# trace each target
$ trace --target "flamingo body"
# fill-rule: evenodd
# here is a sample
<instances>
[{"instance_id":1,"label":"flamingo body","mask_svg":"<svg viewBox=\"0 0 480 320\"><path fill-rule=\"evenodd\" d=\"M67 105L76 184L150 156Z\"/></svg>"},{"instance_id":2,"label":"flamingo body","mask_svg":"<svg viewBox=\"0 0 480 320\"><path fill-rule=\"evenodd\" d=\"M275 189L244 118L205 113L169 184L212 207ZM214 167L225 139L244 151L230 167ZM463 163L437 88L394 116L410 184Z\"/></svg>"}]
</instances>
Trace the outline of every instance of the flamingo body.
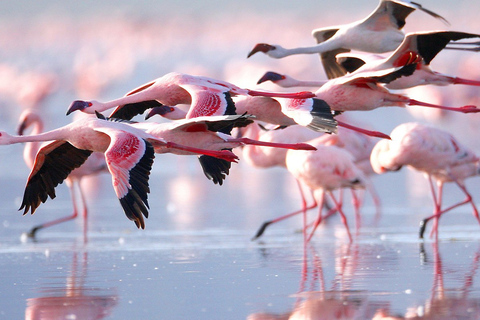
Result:
<instances>
[{"instance_id":1,"label":"flamingo body","mask_svg":"<svg viewBox=\"0 0 480 320\"><path fill-rule=\"evenodd\" d=\"M395 128L391 133L392 140L388 142L382 141L378 142L372 151L371 158L372 167L378 173L398 170L405 165L424 173L429 179L434 201L434 211L433 215L423 220L420 232L422 238L426 224L430 219L435 218L435 224L432 231L438 236L438 220L442 214L456 207L466 203L471 203L475 217L480 224L478 211L472 199L463 182L466 178L480 174L479 158L474 153L448 133L436 128L415 123L405 123ZM466 196L465 200L442 210L442 194L444 182L455 182ZM432 179L436 180L438 189L436 195L432 183Z\"/></svg>"}]
</instances>

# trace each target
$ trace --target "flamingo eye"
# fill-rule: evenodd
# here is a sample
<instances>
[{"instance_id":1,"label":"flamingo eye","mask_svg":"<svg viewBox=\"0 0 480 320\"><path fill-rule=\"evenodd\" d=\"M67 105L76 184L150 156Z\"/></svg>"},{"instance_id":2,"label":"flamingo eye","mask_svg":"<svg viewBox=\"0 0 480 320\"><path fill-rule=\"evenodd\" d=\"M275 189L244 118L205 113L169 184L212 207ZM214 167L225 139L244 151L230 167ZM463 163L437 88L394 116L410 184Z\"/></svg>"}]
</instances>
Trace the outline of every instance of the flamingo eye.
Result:
<instances>
[{"instance_id":1,"label":"flamingo eye","mask_svg":"<svg viewBox=\"0 0 480 320\"><path fill-rule=\"evenodd\" d=\"M93 104L90 102L88 102L88 106L91 107Z\"/></svg>"}]
</instances>

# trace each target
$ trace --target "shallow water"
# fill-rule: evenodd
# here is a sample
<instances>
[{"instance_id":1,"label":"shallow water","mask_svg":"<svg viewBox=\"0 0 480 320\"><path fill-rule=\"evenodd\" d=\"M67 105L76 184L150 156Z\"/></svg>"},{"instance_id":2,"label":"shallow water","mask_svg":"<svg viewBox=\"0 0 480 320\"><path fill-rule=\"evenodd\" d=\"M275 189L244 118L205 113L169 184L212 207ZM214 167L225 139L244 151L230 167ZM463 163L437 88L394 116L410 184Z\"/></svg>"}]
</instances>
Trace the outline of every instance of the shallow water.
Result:
<instances>
[{"instance_id":1,"label":"shallow water","mask_svg":"<svg viewBox=\"0 0 480 320\"><path fill-rule=\"evenodd\" d=\"M480 319L480 286L477 276L480 258L480 228L466 205L441 218L439 242L418 239L418 222L432 212L428 185L421 175L406 170L373 178L382 201L382 209L379 216L368 194L363 205L361 226L357 230L349 195L345 195L346 211L355 240L350 244L339 218L335 216L321 226L310 244L304 248L300 216L271 226L260 240L250 241L258 227L266 220L299 209L300 199L294 180L282 169L252 169L242 160L234 166L223 187L214 185L204 177L195 158L157 155L151 177L150 213L145 230L138 230L125 216L113 192L108 173L87 182L89 205L88 231L85 239L81 219L40 231L34 241L21 235L35 225L70 213L73 208L65 185L57 187L57 198L41 205L34 215L23 216L17 211L29 171L23 163L21 145L0 148L0 310L0 319L369 319L392 315L416 319ZM57 81L54 92L41 102L49 129L71 121L63 115L73 99L97 97L106 100L119 96L143 83L173 70L222 78L243 86L252 86L265 70L284 71L303 78L324 77L317 56L299 57L275 60L260 56L245 60L246 54L256 42L267 41L291 46L311 44L310 30L316 27L358 19L371 11L376 1L353 2L344 0L335 2L304 1L299 4L287 1L202 2L205 6L195 7L189 1L173 2L104 2L98 7L92 2L78 3L47 1L40 7L33 1L21 1L22 6L0 3L0 16L9 32L0 34L0 93L0 125L2 130L13 131L21 109L29 106L34 99L26 93L8 89L19 83L23 89L42 81L20 77L30 71L54 73ZM454 14L449 1L424 0L421 4L445 16L452 23L449 28L416 12L409 18L408 31L439 28L476 32L480 27L472 1L457 1ZM415 119L407 110L392 109L356 114L358 119L388 133L397 125ZM463 141L479 152L480 146L475 134L479 127L474 117L441 115L437 123L461 136ZM480 57L461 65L461 61L472 53L442 53L434 62L437 68L452 72L469 70L475 74ZM441 89L453 104L466 104L467 92L458 87ZM446 186L445 203L452 203L463 195L452 186ZM478 202L479 178L467 180L467 185ZM351 16L334 4L354 6ZM468 93L475 97L479 90Z\"/></svg>"}]
</instances>

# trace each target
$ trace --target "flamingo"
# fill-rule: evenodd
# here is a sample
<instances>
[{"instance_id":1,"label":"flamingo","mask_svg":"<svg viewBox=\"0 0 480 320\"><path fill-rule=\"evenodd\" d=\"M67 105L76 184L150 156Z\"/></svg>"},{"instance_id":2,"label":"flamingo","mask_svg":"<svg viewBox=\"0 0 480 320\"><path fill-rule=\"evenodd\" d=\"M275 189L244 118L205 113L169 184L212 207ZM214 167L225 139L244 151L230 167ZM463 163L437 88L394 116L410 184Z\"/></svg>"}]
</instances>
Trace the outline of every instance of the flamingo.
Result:
<instances>
[{"instance_id":1,"label":"flamingo","mask_svg":"<svg viewBox=\"0 0 480 320\"><path fill-rule=\"evenodd\" d=\"M317 45L308 47L300 47L291 49L287 49L277 45L272 45L264 43L259 43L252 49L248 55L249 57L258 52L262 52L273 58L282 58L290 55L299 54L310 54L319 53L326 73L329 79L338 77L343 75L347 72L343 67L336 63L335 58L337 54L354 50L375 53L382 53L395 50L403 40L404 36L402 29L409 14L418 9L448 24L444 18L433 12L412 1L388 0L380 0L378 5L374 11L365 19L348 24L316 29L312 31L312 36L317 40Z\"/></svg>"},{"instance_id":2,"label":"flamingo","mask_svg":"<svg viewBox=\"0 0 480 320\"><path fill-rule=\"evenodd\" d=\"M480 159L470 150L447 132L430 126L423 125L418 123L411 122L399 125L391 133L392 140L387 142L378 142L372 151L371 158L372 168L378 173L382 173L399 170L402 166L406 165L425 174L429 181L434 203L434 209L433 214L422 221L420 231L420 238L422 238L428 221L435 218L434 225L432 231L438 239L438 220L444 213L469 202L472 206L474 216L480 224L479 213L464 183L466 178L480 174ZM444 182L454 182L466 196L464 200L442 209L442 194ZM437 183L437 192L435 192L433 180Z\"/></svg>"},{"instance_id":3,"label":"flamingo","mask_svg":"<svg viewBox=\"0 0 480 320\"><path fill-rule=\"evenodd\" d=\"M213 116L199 117L171 122L161 123L148 122L136 123L130 125L144 130L151 135L179 144L187 146L195 146L207 150L213 150L217 151L234 148L247 145L285 149L306 150L316 150L315 148L305 143L278 143L251 139L246 137L235 138L220 131L224 128L235 126L244 126L252 122L251 116L245 115L233 115L229 116ZM218 163L209 161L207 169L204 167L204 171L208 178L221 185L226 175L228 175L230 167L223 167L222 163ZM149 113L149 117L154 116L158 109L154 109ZM220 167L211 169L211 165ZM202 162L202 167L206 164Z\"/></svg>"},{"instance_id":4,"label":"flamingo","mask_svg":"<svg viewBox=\"0 0 480 320\"><path fill-rule=\"evenodd\" d=\"M74 219L78 216L78 211L77 200L75 192L75 188L79 190L80 198L83 210L82 214L84 226L84 234L86 236L88 208L81 182L84 177L97 174L106 171L107 167L104 155L99 152L93 152L87 159L84 164L72 171L65 180L66 184L69 188L73 206L73 212L71 215L41 224L34 227L27 233L28 237L34 238L37 232L42 229ZM44 124L40 114L28 108L21 114L17 131L18 135L24 135L25 130L32 128L31 134L35 135L43 132ZM25 144L24 153L24 159L27 165L31 170L34 166L36 156L41 146L39 142L31 142Z\"/></svg>"},{"instance_id":5,"label":"flamingo","mask_svg":"<svg viewBox=\"0 0 480 320\"><path fill-rule=\"evenodd\" d=\"M405 89L420 85L432 84L442 86L453 84L459 84L480 86L480 81L471 80L450 76L433 71L429 66L430 63L439 52L445 48L450 42L468 38L478 38L480 35L470 33L451 31L430 31L426 32L416 32L407 34L405 38L398 48L390 55L384 58L378 56L359 53L355 54L339 54L336 60L350 72L368 72L395 67L403 64L406 56L411 52L421 55L422 59L417 65L417 69L410 76L398 78L385 86L390 89ZM454 43L458 46L453 49L460 50L478 50L478 48L469 48L464 45L470 45L471 43Z\"/></svg>"},{"instance_id":6,"label":"flamingo","mask_svg":"<svg viewBox=\"0 0 480 320\"><path fill-rule=\"evenodd\" d=\"M152 105L158 105L159 103L163 105L174 106L178 104L191 104L190 111L185 118L191 118L200 116L234 114L234 106L230 96L241 95L295 98L307 98L315 96L310 92L285 93L263 92L240 88L230 83L223 81L205 77L189 75L176 72L172 72L141 86L128 93L123 97L106 102L77 100L72 103L67 111L67 115L76 110L80 110L87 113L101 112L116 107L118 108L113 112L117 112L125 106L144 108L145 103Z\"/></svg>"},{"instance_id":7,"label":"flamingo","mask_svg":"<svg viewBox=\"0 0 480 320\"><path fill-rule=\"evenodd\" d=\"M238 157L228 151L223 150L218 152L183 146L160 139L148 134L142 130L130 126L124 123L107 121L96 118L86 118L78 120L59 128L34 135L24 136L13 136L4 131L0 131L0 145L7 145L16 143L54 141L40 148L37 154L33 168L28 178L20 210L24 209L24 214L30 211L32 215L41 203L46 201L48 197L55 198L55 187L66 179L72 170L82 165L92 152L99 152L104 153L108 169L112 176L112 185L123 209L128 219L133 220L138 228L145 228L143 216L148 217L148 203L147 199L149 191L148 180L154 157L154 148L175 148L193 154L203 153L214 156L218 156L234 162Z\"/></svg>"},{"instance_id":8,"label":"flamingo","mask_svg":"<svg viewBox=\"0 0 480 320\"><path fill-rule=\"evenodd\" d=\"M347 221L340 202L336 198L332 191L341 188L363 188L365 179L363 172L355 165L353 157L348 151L334 146L326 146L318 141L321 137L306 142L318 149L315 151L307 152L296 150L288 151L286 157L285 161L287 169L297 181L302 192L302 185L306 185L312 192L313 196L317 199L318 207L320 211L309 236L306 235L306 207L303 192L302 193L304 217L304 237L307 243L311 239L316 229L322 220L322 212L325 194L329 194L335 205L335 208L340 214L350 241L352 240Z\"/></svg>"},{"instance_id":9,"label":"flamingo","mask_svg":"<svg viewBox=\"0 0 480 320\"><path fill-rule=\"evenodd\" d=\"M289 142L300 141L307 141L311 139L315 139L316 143L327 146L334 146L344 149L350 153L354 160L355 164L364 174L364 182L365 186L371 194L378 209L380 205L380 201L376 192L368 176L374 173L370 163L370 154L375 144L372 139L364 135L354 131L340 128L338 134L334 135L325 135L314 137L307 132L311 131L298 126L292 126L281 130L267 131L261 134L261 140ZM260 150L254 146L248 146L244 148L243 153L246 162L256 167L266 168L274 166L286 167L286 157L288 150ZM262 236L268 226L301 213L305 210L305 202L302 209L276 218L263 223L252 240L254 240ZM352 189L352 198L355 209L357 222L360 222L359 208L361 203L354 189ZM259 132L258 129L254 130L255 126L249 124L244 134L251 135ZM306 207L307 211L318 206L315 200L312 205ZM327 216L336 212L336 210L330 210ZM303 194L302 188L300 186L300 193Z\"/></svg>"},{"instance_id":10,"label":"flamingo","mask_svg":"<svg viewBox=\"0 0 480 320\"><path fill-rule=\"evenodd\" d=\"M339 112L350 111L366 111L375 109L381 107L393 106L404 107L408 105L413 105L440 109L465 113L473 113L480 112L480 109L473 105L469 105L457 108L433 104L412 99L405 95L393 93L383 86L382 83L389 83L401 77L411 75L415 70L417 64L420 60L419 56L409 52L403 57L407 60L404 66L382 70L367 72L357 72L337 78L326 81L315 93L317 98L323 100L330 106L332 110ZM279 82L281 86L283 79L287 79L291 84L294 79L272 72L268 72L258 80L261 83L267 81Z\"/></svg>"}]
</instances>

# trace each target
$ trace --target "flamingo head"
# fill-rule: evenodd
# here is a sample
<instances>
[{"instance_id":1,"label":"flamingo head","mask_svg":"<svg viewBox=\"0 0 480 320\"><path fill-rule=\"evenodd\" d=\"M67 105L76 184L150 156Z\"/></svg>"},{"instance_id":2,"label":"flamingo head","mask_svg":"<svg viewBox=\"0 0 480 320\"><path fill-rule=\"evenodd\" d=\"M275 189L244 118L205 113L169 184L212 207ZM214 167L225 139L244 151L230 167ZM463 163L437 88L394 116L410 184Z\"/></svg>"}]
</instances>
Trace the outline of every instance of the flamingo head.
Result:
<instances>
[{"instance_id":1,"label":"flamingo head","mask_svg":"<svg viewBox=\"0 0 480 320\"><path fill-rule=\"evenodd\" d=\"M146 120L147 120L153 116L155 115L159 115L163 117L164 117L168 114L175 111L176 109L173 107L162 105L163 106L158 106L150 109L148 113L146 114L145 119Z\"/></svg>"},{"instance_id":2,"label":"flamingo head","mask_svg":"<svg viewBox=\"0 0 480 320\"><path fill-rule=\"evenodd\" d=\"M88 101L76 100L72 102L68 109L66 114L67 116L73 112L79 110L83 112L90 113L94 114L93 113L95 112L95 108L91 108L94 106L94 102L92 101Z\"/></svg>"},{"instance_id":3,"label":"flamingo head","mask_svg":"<svg viewBox=\"0 0 480 320\"><path fill-rule=\"evenodd\" d=\"M17 132L17 135L24 135L25 131L29 128L34 125L38 126L37 130L41 132L42 130L43 132L43 123L39 113L31 109L26 109L28 110L23 111L21 115L20 116L16 132Z\"/></svg>"},{"instance_id":4,"label":"flamingo head","mask_svg":"<svg viewBox=\"0 0 480 320\"><path fill-rule=\"evenodd\" d=\"M395 158L390 152L390 146L391 140L386 140L386 139L378 142L374 147L371 153L370 160L373 170L378 174L385 173L391 171L397 171L402 168L402 164L398 163Z\"/></svg>"},{"instance_id":5,"label":"flamingo head","mask_svg":"<svg viewBox=\"0 0 480 320\"><path fill-rule=\"evenodd\" d=\"M275 82L279 81L287 79L286 78L286 76L275 72L269 71L268 70L257 82L257 84L260 84L267 81Z\"/></svg>"},{"instance_id":6,"label":"flamingo head","mask_svg":"<svg viewBox=\"0 0 480 320\"><path fill-rule=\"evenodd\" d=\"M264 43L258 43L250 52L247 57L248 58L258 52L268 53L270 51L277 49L277 47L273 45L271 45Z\"/></svg>"}]
</instances>

